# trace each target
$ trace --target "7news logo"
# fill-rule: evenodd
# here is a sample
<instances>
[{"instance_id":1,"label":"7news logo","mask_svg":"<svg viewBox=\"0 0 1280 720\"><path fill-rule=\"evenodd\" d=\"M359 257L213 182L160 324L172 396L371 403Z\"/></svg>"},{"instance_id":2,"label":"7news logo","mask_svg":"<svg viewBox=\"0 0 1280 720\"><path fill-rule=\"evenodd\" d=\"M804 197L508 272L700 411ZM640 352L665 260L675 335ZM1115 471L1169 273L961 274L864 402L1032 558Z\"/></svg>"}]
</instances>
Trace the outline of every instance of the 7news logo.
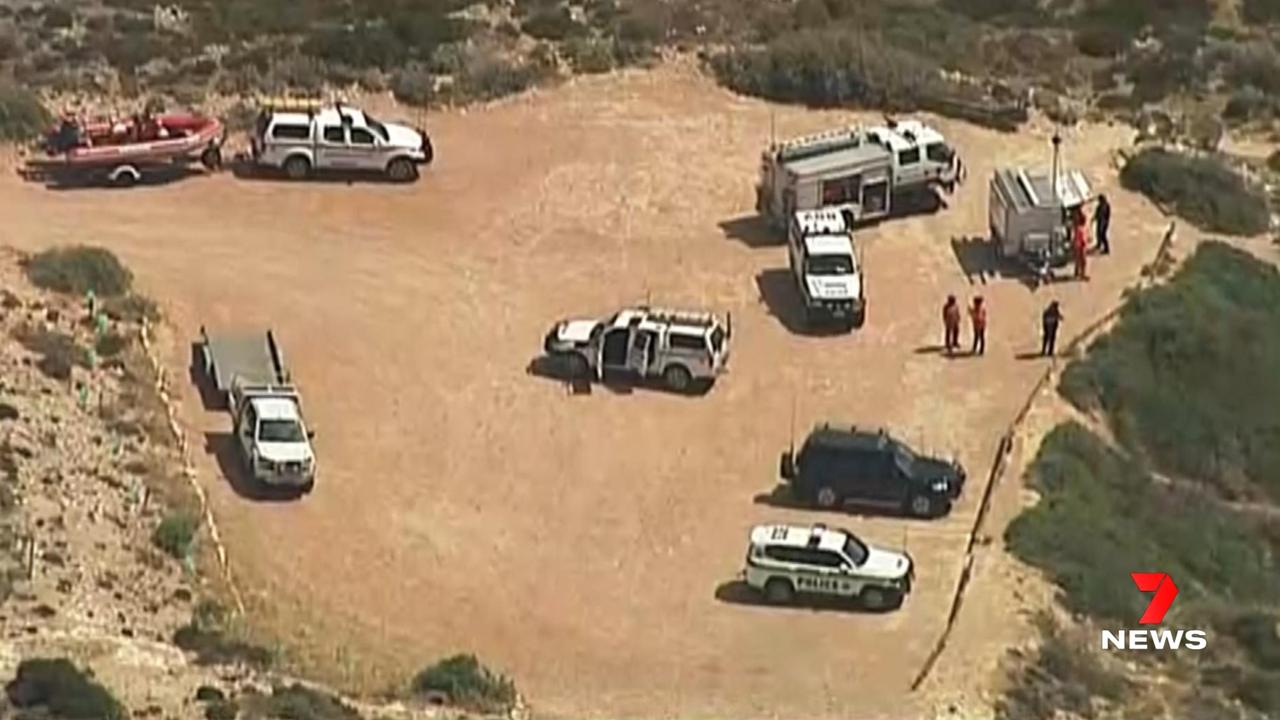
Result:
<instances>
[{"instance_id":1,"label":"7news logo","mask_svg":"<svg viewBox=\"0 0 1280 720\"><path fill-rule=\"evenodd\" d=\"M1101 636L1101 646L1103 650L1175 650L1181 648L1192 650L1204 650L1207 646L1207 633L1202 630L1133 629L1115 631L1103 630ZM1153 572L1133 572L1131 577L1138 590L1153 594L1150 602L1139 620L1140 625L1160 625L1179 592L1170 575Z\"/></svg>"}]
</instances>

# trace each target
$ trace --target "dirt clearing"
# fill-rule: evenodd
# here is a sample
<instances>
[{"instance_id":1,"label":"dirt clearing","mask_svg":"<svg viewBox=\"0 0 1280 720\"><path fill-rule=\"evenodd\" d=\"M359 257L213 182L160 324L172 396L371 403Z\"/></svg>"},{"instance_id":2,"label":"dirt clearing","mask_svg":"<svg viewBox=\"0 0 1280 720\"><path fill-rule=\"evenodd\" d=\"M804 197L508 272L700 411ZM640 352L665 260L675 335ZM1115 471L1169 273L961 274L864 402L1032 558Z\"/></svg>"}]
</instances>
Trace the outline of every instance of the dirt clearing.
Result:
<instances>
[{"instance_id":1,"label":"dirt clearing","mask_svg":"<svg viewBox=\"0 0 1280 720\"><path fill-rule=\"evenodd\" d=\"M846 337L811 337L791 331L798 315L782 246L750 220L760 150L769 137L770 106L729 95L684 65L587 80L488 109L438 115L429 124L440 155L415 186L241 180L228 173L133 191L50 191L9 176L0 181L6 241L30 249L71 242L105 245L128 261L142 290L161 300L179 339L196 337L199 326L273 327L281 338L316 429L320 472L315 493L299 503L256 502L225 480L216 451L196 457L236 570L261 628L296 649L299 663L350 685L383 690L441 654L469 650L514 676L536 710L551 716L905 717L920 701L906 691L944 625L966 538L999 435L1025 399L1045 361L1016 359L1038 347L1038 310L1052 297L1062 300L1069 334L1110 307L1159 242L1165 223L1153 208L1117 188L1109 156L1130 137L1123 128L1091 127L1070 134L1065 158L1088 171L1114 199L1113 255L1092 262L1090 283L1065 282L1034 292L1014 279L967 276L960 260L974 262L960 239L986 230L986 182L994 162L1049 163L1047 131L1008 136L938 120L968 162L970 179L940 212L893 220L863 232L870 300L867 327ZM923 449L958 454L974 478L952 517L932 523L819 514L770 506L778 453L787 444L793 405L799 431L825 416L888 426ZM645 299L733 312L733 370L705 397L688 398L641 390L569 396L561 384L525 374L550 323L569 314L603 314ZM906 544L918 563L918 586L901 611L890 615L774 609L742 604L733 585L752 523L777 520L838 522L884 544ZM939 305L948 293L986 295L991 325L986 357L947 361L929 349L940 343ZM225 446L226 418L204 410L188 386L182 412L194 437L207 432L212 451ZM856 120L854 114L776 108L780 136ZM180 341L170 349L172 372L186 374L190 349Z\"/></svg>"}]
</instances>

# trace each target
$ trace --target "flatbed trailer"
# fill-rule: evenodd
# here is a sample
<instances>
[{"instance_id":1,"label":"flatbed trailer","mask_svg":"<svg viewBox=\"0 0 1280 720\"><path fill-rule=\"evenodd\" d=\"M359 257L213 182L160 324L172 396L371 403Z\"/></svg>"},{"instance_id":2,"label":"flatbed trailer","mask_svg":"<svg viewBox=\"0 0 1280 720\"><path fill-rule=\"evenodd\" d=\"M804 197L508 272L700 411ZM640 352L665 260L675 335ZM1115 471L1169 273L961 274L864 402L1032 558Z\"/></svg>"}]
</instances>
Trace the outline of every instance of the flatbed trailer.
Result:
<instances>
[{"instance_id":1,"label":"flatbed trailer","mask_svg":"<svg viewBox=\"0 0 1280 720\"><path fill-rule=\"evenodd\" d=\"M280 346L270 329L261 334L210 333L202 326L200 332L200 345L205 374L233 414L248 394L260 394L265 391L296 395Z\"/></svg>"}]
</instances>

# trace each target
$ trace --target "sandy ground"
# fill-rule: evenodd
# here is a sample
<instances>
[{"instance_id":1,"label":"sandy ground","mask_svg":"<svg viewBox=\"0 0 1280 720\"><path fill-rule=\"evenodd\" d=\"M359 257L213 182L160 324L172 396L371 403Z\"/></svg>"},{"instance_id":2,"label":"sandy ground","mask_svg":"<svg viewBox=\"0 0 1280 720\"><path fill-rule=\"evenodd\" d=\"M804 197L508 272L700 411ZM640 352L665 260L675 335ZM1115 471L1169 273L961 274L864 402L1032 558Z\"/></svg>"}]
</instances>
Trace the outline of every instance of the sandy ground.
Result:
<instances>
[{"instance_id":1,"label":"sandy ground","mask_svg":"<svg viewBox=\"0 0 1280 720\"><path fill-rule=\"evenodd\" d=\"M1042 360L1017 358L1038 348L1038 311L1052 297L1063 301L1067 335L1114 304L1158 243L1166 223L1152 207L1116 188L1110 152L1129 140L1120 127L1089 127L1068 134L1067 161L1085 168L1113 197L1115 255L1094 261L1090 283L1065 282L1034 292L1016 279L965 275L972 256L951 241L986 230L986 180L995 162L1048 164L1047 130L1009 136L938 120L970 165L970 180L940 213L889 221L862 233L871 297L868 325L849 337L810 337L793 331L797 311L782 246L750 220L759 152L769 136L770 106L730 95L684 66L589 79L483 110L432 117L438 162L414 186L334 182L292 184L222 175L127 191L52 191L8 175L0 180L4 242L33 250L60 243L96 243L117 250L134 269L142 289L161 300L180 337L195 337L201 325L277 329L318 431L321 474L315 494L299 503L264 503L238 493L211 452L196 459L258 625L293 649L299 663L350 685L385 689L441 654L470 650L515 677L537 711L548 716L904 717L927 702L907 688L943 626L970 527L998 438L1042 370ZM600 314L643 299L732 311L735 331L732 370L706 397L688 398L641 390L569 396L561 384L525 373L550 322L570 314ZM938 522L824 515L769 505L778 453L788 442L793 408L800 430L825 416L887 426L926 450L958 454L975 479L954 514ZM764 608L738 601L732 585L754 522L840 522L883 544L906 544L919 563L918 587L901 611L890 615ZM940 301L947 293L988 298L991 327L987 356L949 361L938 356ZM778 107L778 134L790 135L856 119L854 114ZM188 426L221 447L228 422L187 387L183 413ZM186 373L188 346L171 347L173 372Z\"/></svg>"}]
</instances>

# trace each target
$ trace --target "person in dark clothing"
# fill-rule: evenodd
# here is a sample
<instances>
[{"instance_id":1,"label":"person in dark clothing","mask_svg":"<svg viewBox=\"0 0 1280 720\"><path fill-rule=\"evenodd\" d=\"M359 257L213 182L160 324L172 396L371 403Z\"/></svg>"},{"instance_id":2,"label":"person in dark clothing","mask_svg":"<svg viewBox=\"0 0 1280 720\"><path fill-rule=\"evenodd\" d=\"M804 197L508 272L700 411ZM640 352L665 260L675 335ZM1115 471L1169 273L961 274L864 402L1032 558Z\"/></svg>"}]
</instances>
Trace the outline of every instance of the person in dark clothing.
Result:
<instances>
[{"instance_id":1,"label":"person in dark clothing","mask_svg":"<svg viewBox=\"0 0 1280 720\"><path fill-rule=\"evenodd\" d=\"M1105 195L1099 195L1097 206L1094 215L1096 238L1096 248L1103 255L1110 254L1109 237L1108 233L1111 216L1111 208L1108 200Z\"/></svg>"},{"instance_id":2,"label":"person in dark clothing","mask_svg":"<svg viewBox=\"0 0 1280 720\"><path fill-rule=\"evenodd\" d=\"M982 355L985 351L985 333L987 325L987 315L982 296L976 296L970 309L971 320L973 331L973 339L972 354L977 355Z\"/></svg>"},{"instance_id":3,"label":"person in dark clothing","mask_svg":"<svg viewBox=\"0 0 1280 720\"><path fill-rule=\"evenodd\" d=\"M1041 356L1052 357L1055 353L1056 336L1062 317L1059 304L1056 300L1051 302L1043 312L1042 317L1042 341Z\"/></svg>"},{"instance_id":4,"label":"person in dark clothing","mask_svg":"<svg viewBox=\"0 0 1280 720\"><path fill-rule=\"evenodd\" d=\"M959 347L959 337L961 320L960 309L954 295L949 295L945 303L942 311L944 326L944 349L947 354L951 354Z\"/></svg>"}]
</instances>

